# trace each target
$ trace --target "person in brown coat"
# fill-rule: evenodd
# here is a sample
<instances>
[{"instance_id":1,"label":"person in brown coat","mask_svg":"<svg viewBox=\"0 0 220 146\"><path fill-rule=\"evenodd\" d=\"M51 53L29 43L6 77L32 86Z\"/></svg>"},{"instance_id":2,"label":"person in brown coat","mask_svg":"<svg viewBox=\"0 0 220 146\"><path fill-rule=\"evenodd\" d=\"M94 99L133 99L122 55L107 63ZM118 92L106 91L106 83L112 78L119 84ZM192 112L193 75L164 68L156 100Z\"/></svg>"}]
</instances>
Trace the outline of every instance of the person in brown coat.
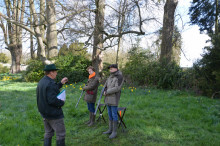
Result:
<instances>
[{"instance_id":1,"label":"person in brown coat","mask_svg":"<svg viewBox=\"0 0 220 146\"><path fill-rule=\"evenodd\" d=\"M108 137L111 139L116 137L117 135L117 124L118 122L117 109L120 99L121 92L121 88L123 83L123 77L122 73L118 70L118 68L117 64L113 64L109 66L110 72L111 73L109 78L107 80L105 84L106 88L105 89L104 96L105 94L105 103L107 106L109 118L109 127L108 131L107 131L102 134L112 134Z\"/></svg>"},{"instance_id":2,"label":"person in brown coat","mask_svg":"<svg viewBox=\"0 0 220 146\"><path fill-rule=\"evenodd\" d=\"M91 66L90 65L87 69L88 73L90 74L89 77L87 84L84 88L82 89L86 91L84 98L84 99L87 103L88 109L90 114L89 114L90 116L89 121L88 121L84 124L88 124L88 126L90 126L94 125L95 119L95 114L94 116L95 108L95 104L97 96L97 92L99 84L99 80L97 76L96 75L94 68Z\"/></svg>"}]
</instances>

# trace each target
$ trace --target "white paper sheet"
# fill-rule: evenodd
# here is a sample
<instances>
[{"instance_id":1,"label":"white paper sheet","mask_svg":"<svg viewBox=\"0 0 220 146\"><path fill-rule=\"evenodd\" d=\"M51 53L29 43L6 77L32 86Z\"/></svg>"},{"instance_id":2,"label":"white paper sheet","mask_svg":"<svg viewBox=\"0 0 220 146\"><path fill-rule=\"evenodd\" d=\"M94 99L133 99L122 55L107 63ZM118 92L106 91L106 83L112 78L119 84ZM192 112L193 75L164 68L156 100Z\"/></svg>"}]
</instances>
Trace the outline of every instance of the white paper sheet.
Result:
<instances>
[{"instance_id":1,"label":"white paper sheet","mask_svg":"<svg viewBox=\"0 0 220 146\"><path fill-rule=\"evenodd\" d=\"M63 90L58 94L57 98L64 101L66 100L66 94L65 90Z\"/></svg>"}]
</instances>

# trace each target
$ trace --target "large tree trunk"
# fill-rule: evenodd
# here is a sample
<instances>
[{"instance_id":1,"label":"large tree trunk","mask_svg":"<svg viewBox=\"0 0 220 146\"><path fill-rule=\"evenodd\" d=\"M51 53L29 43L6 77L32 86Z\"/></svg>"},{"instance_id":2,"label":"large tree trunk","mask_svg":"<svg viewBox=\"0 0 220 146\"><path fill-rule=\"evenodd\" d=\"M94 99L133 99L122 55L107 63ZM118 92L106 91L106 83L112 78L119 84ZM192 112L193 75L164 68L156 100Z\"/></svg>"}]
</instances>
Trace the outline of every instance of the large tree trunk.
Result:
<instances>
[{"instance_id":1,"label":"large tree trunk","mask_svg":"<svg viewBox=\"0 0 220 146\"><path fill-rule=\"evenodd\" d=\"M22 28L14 24L13 24L9 21L7 21L8 29L8 34L5 34L5 37L9 38L9 42L6 42L7 46L7 48L10 52L11 53L12 63L10 72L12 73L16 73L20 72L20 65L22 53ZM14 20L20 23L23 23L24 18L25 4L25 0L13 0L13 3L10 2L12 1L6 0L5 0L7 15L10 19L10 17Z\"/></svg>"},{"instance_id":2,"label":"large tree trunk","mask_svg":"<svg viewBox=\"0 0 220 146\"><path fill-rule=\"evenodd\" d=\"M102 33L104 29L104 9L105 0L95 0L96 5L95 20L94 38L93 50L92 59L92 64L95 69L95 71L99 77L99 72L101 71L103 67L102 58L102 51L98 48L103 48L103 42L102 44L103 37L103 33Z\"/></svg>"},{"instance_id":3,"label":"large tree trunk","mask_svg":"<svg viewBox=\"0 0 220 146\"><path fill-rule=\"evenodd\" d=\"M170 63L172 60L172 47L173 45L172 40L174 28L174 16L175 12L178 2L178 0L167 0L164 7L163 27L162 32L162 38L161 51L160 62L164 63L165 65Z\"/></svg>"},{"instance_id":4,"label":"large tree trunk","mask_svg":"<svg viewBox=\"0 0 220 146\"><path fill-rule=\"evenodd\" d=\"M46 16L47 20L46 18L47 24L47 49L48 55L47 53L48 58L56 57L58 55L57 42L57 36L56 21L55 4L55 0L46 0Z\"/></svg>"},{"instance_id":5,"label":"large tree trunk","mask_svg":"<svg viewBox=\"0 0 220 146\"><path fill-rule=\"evenodd\" d=\"M44 45L42 36L39 26L38 16L35 9L33 0L29 0L30 10L33 15L33 23L35 27L34 26L34 31L35 31L38 44L39 48L38 46L38 52L37 54L41 61L43 61L45 64L47 59L46 58L45 49L45 45Z\"/></svg>"}]
</instances>

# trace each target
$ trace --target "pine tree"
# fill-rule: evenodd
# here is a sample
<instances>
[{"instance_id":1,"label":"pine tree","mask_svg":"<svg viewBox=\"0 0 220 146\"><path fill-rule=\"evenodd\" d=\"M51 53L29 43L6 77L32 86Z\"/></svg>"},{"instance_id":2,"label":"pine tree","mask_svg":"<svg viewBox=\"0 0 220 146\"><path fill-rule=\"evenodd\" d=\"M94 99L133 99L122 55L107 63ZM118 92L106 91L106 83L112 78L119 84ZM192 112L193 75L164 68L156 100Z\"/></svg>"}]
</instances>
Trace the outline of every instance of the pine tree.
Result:
<instances>
[{"instance_id":1,"label":"pine tree","mask_svg":"<svg viewBox=\"0 0 220 146\"><path fill-rule=\"evenodd\" d=\"M200 31L207 31L208 34L213 34L214 32L214 27L216 27L215 30L218 31L219 25L218 20L220 9L219 3L218 1L220 0L193 0L192 4L191 2L191 6L189 9L189 13L191 21L191 24L195 25L195 24L199 26L200 27Z\"/></svg>"}]
</instances>

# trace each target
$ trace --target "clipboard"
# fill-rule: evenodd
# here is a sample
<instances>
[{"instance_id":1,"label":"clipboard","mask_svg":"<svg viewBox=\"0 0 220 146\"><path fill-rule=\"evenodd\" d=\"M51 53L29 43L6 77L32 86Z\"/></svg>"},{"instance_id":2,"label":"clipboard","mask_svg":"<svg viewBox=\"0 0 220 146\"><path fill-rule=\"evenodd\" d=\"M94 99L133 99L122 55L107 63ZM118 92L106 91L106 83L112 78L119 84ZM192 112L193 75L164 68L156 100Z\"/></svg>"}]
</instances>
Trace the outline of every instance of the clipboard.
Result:
<instances>
[{"instance_id":1,"label":"clipboard","mask_svg":"<svg viewBox=\"0 0 220 146\"><path fill-rule=\"evenodd\" d=\"M58 99L65 101L66 99L66 93L65 89L61 91L57 96Z\"/></svg>"}]
</instances>

